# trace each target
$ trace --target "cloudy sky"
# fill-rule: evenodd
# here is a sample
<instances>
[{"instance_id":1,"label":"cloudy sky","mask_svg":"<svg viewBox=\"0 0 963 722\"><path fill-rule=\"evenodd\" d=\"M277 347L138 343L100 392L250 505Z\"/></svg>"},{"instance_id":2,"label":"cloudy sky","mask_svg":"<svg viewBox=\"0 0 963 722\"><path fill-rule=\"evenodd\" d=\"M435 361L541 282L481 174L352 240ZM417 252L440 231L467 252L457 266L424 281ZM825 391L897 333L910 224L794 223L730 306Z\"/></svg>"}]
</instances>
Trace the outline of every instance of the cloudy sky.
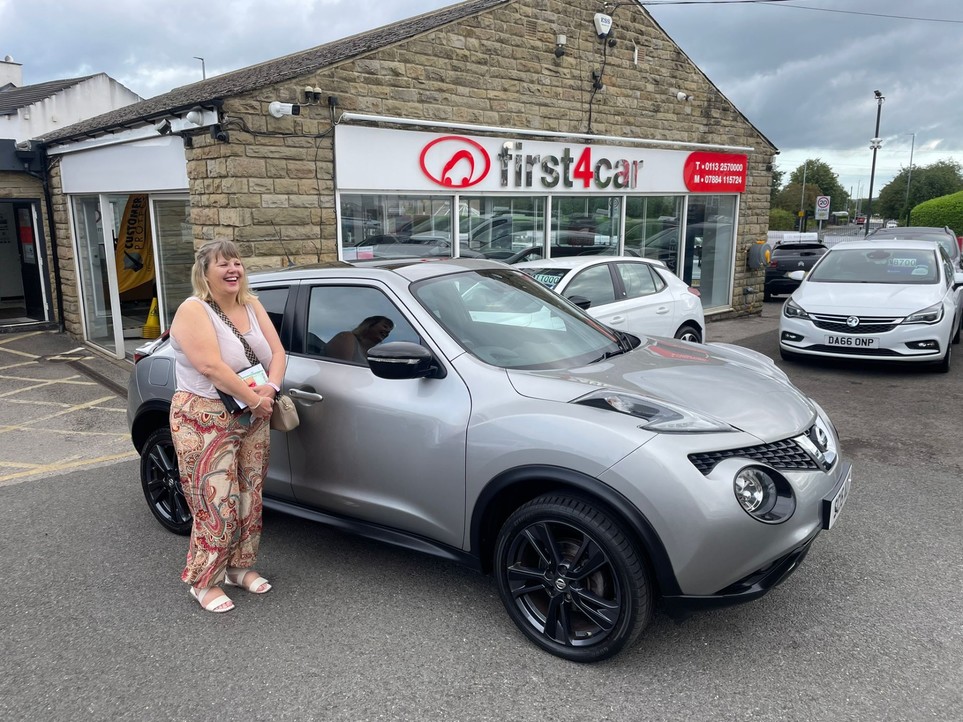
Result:
<instances>
[{"instance_id":1,"label":"cloudy sky","mask_svg":"<svg viewBox=\"0 0 963 722\"><path fill-rule=\"evenodd\" d=\"M963 55L963 3L955 0L779 0L764 2L748 0L655 0L644 3L656 20L727 97L782 151L776 164L788 173L808 158L820 158L834 167L844 188L867 193L872 156L868 141L874 135L877 106L873 91L879 89L886 99L882 106L880 132L884 144L878 154L873 195L911 161L918 166L945 159L963 161L963 83L960 78ZM10 55L22 65L25 85L103 71L146 98L201 79L201 60L208 76L244 67L451 4L451 0L233 0L229 4L178 0L0 0L0 56Z\"/></svg>"}]
</instances>

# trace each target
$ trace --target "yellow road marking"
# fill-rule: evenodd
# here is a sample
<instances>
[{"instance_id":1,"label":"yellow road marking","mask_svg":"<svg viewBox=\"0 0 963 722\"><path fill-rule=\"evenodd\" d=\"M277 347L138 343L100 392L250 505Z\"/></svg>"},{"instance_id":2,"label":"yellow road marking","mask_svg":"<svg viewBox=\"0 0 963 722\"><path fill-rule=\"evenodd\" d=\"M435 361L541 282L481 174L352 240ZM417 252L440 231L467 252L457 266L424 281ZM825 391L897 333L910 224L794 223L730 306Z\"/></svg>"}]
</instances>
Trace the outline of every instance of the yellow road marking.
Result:
<instances>
[{"instance_id":1,"label":"yellow road marking","mask_svg":"<svg viewBox=\"0 0 963 722\"><path fill-rule=\"evenodd\" d=\"M103 456L91 459L79 459L63 462L57 462L2 476L0 476L0 485L5 482L24 477L42 473L62 471L104 462L125 460L139 458L136 452L131 451L120 454Z\"/></svg>"},{"instance_id":2,"label":"yellow road marking","mask_svg":"<svg viewBox=\"0 0 963 722\"><path fill-rule=\"evenodd\" d=\"M48 379L25 377L0 374L0 379L8 379L17 381L36 382L46 385L57 383L63 383L77 385L96 385L95 382L87 380L81 381L76 381L70 380L78 377L76 376L70 377L67 379Z\"/></svg>"},{"instance_id":3,"label":"yellow road marking","mask_svg":"<svg viewBox=\"0 0 963 722\"><path fill-rule=\"evenodd\" d=\"M6 393L0 394L0 398L6 397L18 394L23 392L54 385L59 383L72 381L75 379L79 378L79 374L74 376L68 377L66 379L52 380L19 389L16 389ZM88 383L86 382L73 382L76 383ZM89 382L94 386L93 382Z\"/></svg>"},{"instance_id":4,"label":"yellow road marking","mask_svg":"<svg viewBox=\"0 0 963 722\"><path fill-rule=\"evenodd\" d=\"M32 425L68 414L73 412L90 408L106 401L116 399L116 396L111 395L73 406L62 411L44 416L25 422L24 427L29 426L32 430L36 430ZM23 427L8 427L0 431L2 433Z\"/></svg>"},{"instance_id":5,"label":"yellow road marking","mask_svg":"<svg viewBox=\"0 0 963 722\"><path fill-rule=\"evenodd\" d=\"M20 351L13 349L7 348L1 345L0 346L0 351L16 355L35 360L39 358L39 356Z\"/></svg>"}]
</instances>

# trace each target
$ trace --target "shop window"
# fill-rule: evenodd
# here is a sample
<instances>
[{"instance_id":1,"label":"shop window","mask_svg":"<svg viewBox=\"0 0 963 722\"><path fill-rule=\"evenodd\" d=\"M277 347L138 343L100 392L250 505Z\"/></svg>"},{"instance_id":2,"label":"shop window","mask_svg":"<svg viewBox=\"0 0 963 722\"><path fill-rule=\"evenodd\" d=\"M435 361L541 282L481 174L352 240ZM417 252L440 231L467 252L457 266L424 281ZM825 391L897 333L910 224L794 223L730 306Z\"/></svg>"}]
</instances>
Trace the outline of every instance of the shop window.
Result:
<instances>
[{"instance_id":1,"label":"shop window","mask_svg":"<svg viewBox=\"0 0 963 722\"><path fill-rule=\"evenodd\" d=\"M544 229L545 199L541 197L525 196L493 196L489 197L462 197L460 205L460 246L462 255L479 254L487 258L499 260L508 260L520 253L539 253L544 246Z\"/></svg>"},{"instance_id":2,"label":"shop window","mask_svg":"<svg viewBox=\"0 0 963 722\"><path fill-rule=\"evenodd\" d=\"M621 232L621 207L624 199L620 197L580 196L570 197L560 196L553 199L552 214L550 221L550 257L559 257L578 255L618 255Z\"/></svg>"},{"instance_id":3,"label":"shop window","mask_svg":"<svg viewBox=\"0 0 963 722\"><path fill-rule=\"evenodd\" d=\"M734 223L736 204L736 196L695 195L689 197L687 216L683 270L680 275L686 282L700 290L703 306L708 308L729 306L733 273L734 243Z\"/></svg>"},{"instance_id":4,"label":"shop window","mask_svg":"<svg viewBox=\"0 0 963 722\"><path fill-rule=\"evenodd\" d=\"M455 254L452 241L451 199L447 197L400 195L374 195L346 194L341 196L341 256L345 261L418 257L449 257Z\"/></svg>"},{"instance_id":5,"label":"shop window","mask_svg":"<svg viewBox=\"0 0 963 722\"><path fill-rule=\"evenodd\" d=\"M195 251L192 227L189 215L189 201L185 199L155 199L153 205L157 238L156 245L159 258L159 293L163 328L168 328L178 306L192 293L191 274Z\"/></svg>"},{"instance_id":6,"label":"shop window","mask_svg":"<svg viewBox=\"0 0 963 722\"><path fill-rule=\"evenodd\" d=\"M624 246L624 255L634 255L663 261L674 274L679 270L681 248L679 244L684 196L645 196L627 198Z\"/></svg>"}]
</instances>

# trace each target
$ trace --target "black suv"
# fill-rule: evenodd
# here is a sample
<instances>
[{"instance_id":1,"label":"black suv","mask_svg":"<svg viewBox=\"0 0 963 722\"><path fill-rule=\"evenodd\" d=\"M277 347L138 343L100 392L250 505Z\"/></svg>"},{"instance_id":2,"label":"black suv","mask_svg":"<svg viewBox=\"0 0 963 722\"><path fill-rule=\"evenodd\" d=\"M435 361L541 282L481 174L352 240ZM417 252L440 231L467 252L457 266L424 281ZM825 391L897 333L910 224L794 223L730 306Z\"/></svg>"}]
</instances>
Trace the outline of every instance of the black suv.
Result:
<instances>
[{"instance_id":1,"label":"black suv","mask_svg":"<svg viewBox=\"0 0 963 722\"><path fill-rule=\"evenodd\" d=\"M809 271L828 249L821 241L814 241L786 242L776 245L772 250L769 264L766 269L764 292L764 300L769 300L774 294L790 294L800 285L800 281L790 278L787 274L794 271Z\"/></svg>"}]
</instances>

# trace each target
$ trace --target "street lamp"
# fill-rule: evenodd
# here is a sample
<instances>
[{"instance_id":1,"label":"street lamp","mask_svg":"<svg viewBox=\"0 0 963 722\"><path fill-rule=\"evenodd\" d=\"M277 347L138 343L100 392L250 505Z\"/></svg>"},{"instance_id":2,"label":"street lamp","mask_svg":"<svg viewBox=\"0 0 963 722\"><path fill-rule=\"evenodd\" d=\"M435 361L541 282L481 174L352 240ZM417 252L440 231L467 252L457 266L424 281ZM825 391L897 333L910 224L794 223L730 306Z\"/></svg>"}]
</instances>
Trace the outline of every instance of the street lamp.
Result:
<instances>
[{"instance_id":1,"label":"street lamp","mask_svg":"<svg viewBox=\"0 0 963 722\"><path fill-rule=\"evenodd\" d=\"M912 137L910 161L907 182L904 204L906 208L906 225L910 226L910 219L909 196L913 165L913 154L915 147L915 137L916 133L909 133Z\"/></svg>"},{"instance_id":2,"label":"street lamp","mask_svg":"<svg viewBox=\"0 0 963 722\"><path fill-rule=\"evenodd\" d=\"M201 62L202 72L202 80L206 80L206 75L205 58L198 56L192 56Z\"/></svg>"},{"instance_id":3,"label":"street lamp","mask_svg":"<svg viewBox=\"0 0 963 722\"><path fill-rule=\"evenodd\" d=\"M873 152L866 218L864 226L864 236L868 234L872 216L872 199L876 160L877 151L881 146L881 139L879 136L879 132L881 109L882 104L885 99L880 90L875 90L874 93L877 103L876 123L874 136L870 141L870 148Z\"/></svg>"}]
</instances>

